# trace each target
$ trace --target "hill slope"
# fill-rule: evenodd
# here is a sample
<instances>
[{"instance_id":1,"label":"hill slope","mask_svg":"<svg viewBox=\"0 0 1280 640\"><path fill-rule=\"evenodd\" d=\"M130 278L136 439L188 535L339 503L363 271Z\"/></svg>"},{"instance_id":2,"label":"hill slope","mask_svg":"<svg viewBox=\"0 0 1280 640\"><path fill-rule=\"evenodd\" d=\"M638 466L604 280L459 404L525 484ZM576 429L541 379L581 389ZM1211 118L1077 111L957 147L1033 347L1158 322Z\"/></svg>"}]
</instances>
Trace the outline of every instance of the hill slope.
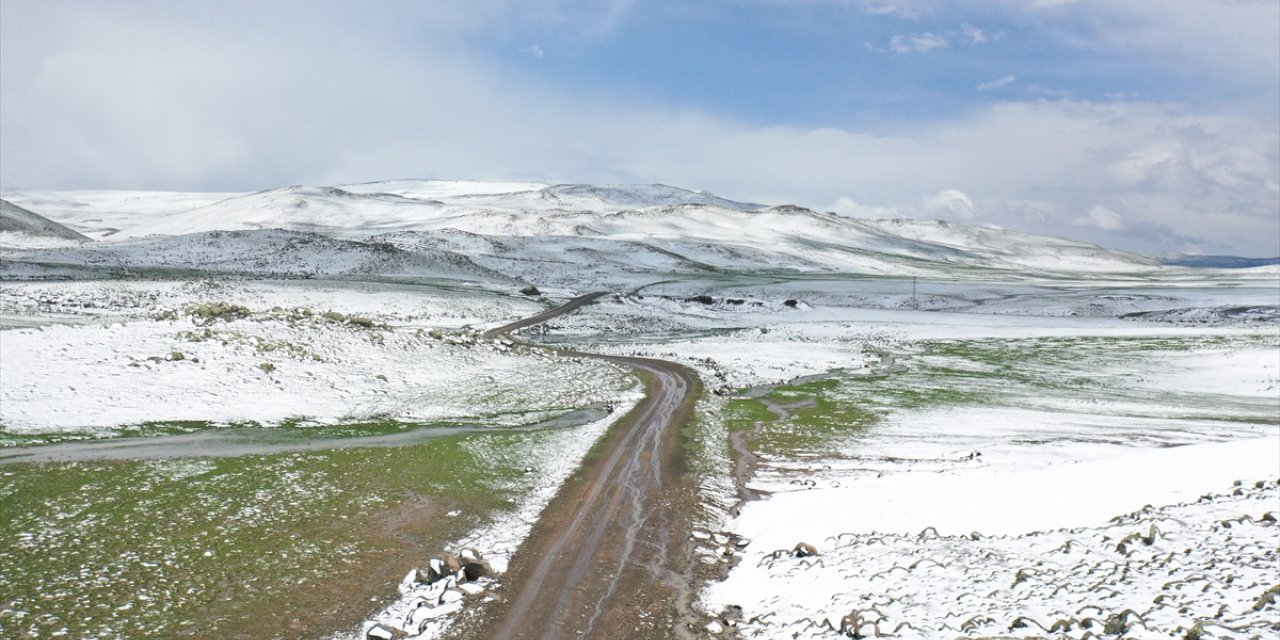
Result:
<instances>
[{"instance_id":1,"label":"hill slope","mask_svg":"<svg viewBox=\"0 0 1280 640\"><path fill-rule=\"evenodd\" d=\"M0 232L8 234L16 234L34 239L53 239L73 241L89 241L89 238L65 226L12 203L6 200L0 199Z\"/></svg>"},{"instance_id":2,"label":"hill slope","mask_svg":"<svg viewBox=\"0 0 1280 640\"><path fill-rule=\"evenodd\" d=\"M115 240L214 232L283 229L357 241L372 238L409 251L436 251L471 258L477 265L512 279L563 281L593 273L602 282L624 282L642 274L795 272L921 275L999 271L1001 277L1042 274L1131 273L1160 268L1154 260L1089 244L997 229L930 221L854 219L793 206L766 207L665 185L587 185L400 180L333 187L288 187L217 199L190 197L184 201L201 203L187 210L154 216L111 237ZM166 193L169 202L183 201Z\"/></svg>"}]
</instances>

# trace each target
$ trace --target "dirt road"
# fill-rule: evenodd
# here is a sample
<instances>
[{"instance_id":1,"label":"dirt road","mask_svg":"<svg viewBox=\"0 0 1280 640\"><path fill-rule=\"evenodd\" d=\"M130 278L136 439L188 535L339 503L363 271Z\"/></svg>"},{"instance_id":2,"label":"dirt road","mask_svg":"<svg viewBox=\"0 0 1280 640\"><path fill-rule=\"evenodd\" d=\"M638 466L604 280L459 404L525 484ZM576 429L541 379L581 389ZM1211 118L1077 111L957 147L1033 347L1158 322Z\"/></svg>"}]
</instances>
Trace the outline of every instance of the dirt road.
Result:
<instances>
[{"instance_id":1,"label":"dirt road","mask_svg":"<svg viewBox=\"0 0 1280 640\"><path fill-rule=\"evenodd\" d=\"M555 317L572 312L608 294L607 292L595 292L573 298L563 305L520 320L485 331L482 336L488 339L513 332L522 328L542 323Z\"/></svg>"},{"instance_id":2,"label":"dirt road","mask_svg":"<svg viewBox=\"0 0 1280 640\"><path fill-rule=\"evenodd\" d=\"M659 360L567 352L575 356L597 358L632 368L646 383L646 397L606 435L578 475L571 479L550 504L514 558L506 579L506 600L492 614L483 636L496 639L627 638L672 638L679 623L675 603L686 595L688 580L678 567L687 532L683 515L692 498L682 483L684 472L681 428L687 421L701 386L694 372L680 365ZM576 298L560 308L486 332L490 337L541 322L591 303L605 294L596 293Z\"/></svg>"}]
</instances>

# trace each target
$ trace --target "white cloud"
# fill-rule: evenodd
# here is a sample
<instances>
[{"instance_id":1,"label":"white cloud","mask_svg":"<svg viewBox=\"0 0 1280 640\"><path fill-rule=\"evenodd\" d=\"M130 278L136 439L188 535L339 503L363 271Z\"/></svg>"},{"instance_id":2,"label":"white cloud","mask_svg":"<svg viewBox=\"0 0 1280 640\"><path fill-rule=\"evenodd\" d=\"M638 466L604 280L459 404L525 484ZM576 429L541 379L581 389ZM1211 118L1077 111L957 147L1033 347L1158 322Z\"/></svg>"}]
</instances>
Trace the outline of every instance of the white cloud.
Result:
<instances>
[{"instance_id":1,"label":"white cloud","mask_svg":"<svg viewBox=\"0 0 1280 640\"><path fill-rule=\"evenodd\" d=\"M957 189L945 189L925 199L924 204L924 210L929 216L965 221L974 219L976 210L972 199L965 193Z\"/></svg>"},{"instance_id":2,"label":"white cloud","mask_svg":"<svg viewBox=\"0 0 1280 640\"><path fill-rule=\"evenodd\" d=\"M834 202L826 206L819 207L820 210L833 212L847 217L868 218L892 218L909 217L898 207L872 207L863 205L848 196L841 196Z\"/></svg>"},{"instance_id":3,"label":"white cloud","mask_svg":"<svg viewBox=\"0 0 1280 640\"><path fill-rule=\"evenodd\" d=\"M938 48L946 48L948 44L947 40L941 36L928 32L910 35L893 35L889 43L888 50L897 53L925 53Z\"/></svg>"},{"instance_id":4,"label":"white cloud","mask_svg":"<svg viewBox=\"0 0 1280 640\"><path fill-rule=\"evenodd\" d=\"M1124 220L1119 214L1101 205L1097 205L1090 208L1086 214L1073 220L1072 224L1079 226L1091 227L1110 232L1119 231L1125 228Z\"/></svg>"},{"instance_id":5,"label":"white cloud","mask_svg":"<svg viewBox=\"0 0 1280 640\"><path fill-rule=\"evenodd\" d=\"M1001 88L1007 86L1016 82L1017 78L1013 75L1006 75L997 79L977 85L977 90L982 91L989 91Z\"/></svg>"},{"instance_id":6,"label":"white cloud","mask_svg":"<svg viewBox=\"0 0 1280 640\"><path fill-rule=\"evenodd\" d=\"M971 46L984 43L988 41L988 37L984 31L967 23L961 25L961 33Z\"/></svg>"},{"instance_id":7,"label":"white cloud","mask_svg":"<svg viewBox=\"0 0 1280 640\"><path fill-rule=\"evenodd\" d=\"M900 13L900 9L892 4L877 4L863 7L863 12L869 15L894 15Z\"/></svg>"},{"instance_id":8,"label":"white cloud","mask_svg":"<svg viewBox=\"0 0 1280 640\"><path fill-rule=\"evenodd\" d=\"M1205 248L1260 255L1280 253L1280 134L1269 111L1122 101L1098 103L1062 99L997 103L957 115L876 128L819 128L749 123L694 109L616 100L600 94L539 84L518 69L421 37L412 51L396 38L381 37L389 26L299 23L285 30L268 21L237 22L233 29L199 20L150 22L93 12L50 28L5 18L0 80L0 183L5 188L92 188L253 189L300 183L327 184L411 176L599 182L666 182L768 203L789 202L861 216L942 216L1080 238L1151 253L1205 238ZM1090 219L1094 206L1112 212L1121 224L1101 214ZM355 37L361 28L375 36Z\"/></svg>"},{"instance_id":9,"label":"white cloud","mask_svg":"<svg viewBox=\"0 0 1280 640\"><path fill-rule=\"evenodd\" d=\"M919 13L901 3L882 2L865 4L861 7L864 14L876 16L892 16L904 19L914 19L919 17Z\"/></svg>"},{"instance_id":10,"label":"white cloud","mask_svg":"<svg viewBox=\"0 0 1280 640\"><path fill-rule=\"evenodd\" d=\"M520 51L536 58L541 59L544 55L544 51L540 45L536 42L520 49Z\"/></svg>"}]
</instances>

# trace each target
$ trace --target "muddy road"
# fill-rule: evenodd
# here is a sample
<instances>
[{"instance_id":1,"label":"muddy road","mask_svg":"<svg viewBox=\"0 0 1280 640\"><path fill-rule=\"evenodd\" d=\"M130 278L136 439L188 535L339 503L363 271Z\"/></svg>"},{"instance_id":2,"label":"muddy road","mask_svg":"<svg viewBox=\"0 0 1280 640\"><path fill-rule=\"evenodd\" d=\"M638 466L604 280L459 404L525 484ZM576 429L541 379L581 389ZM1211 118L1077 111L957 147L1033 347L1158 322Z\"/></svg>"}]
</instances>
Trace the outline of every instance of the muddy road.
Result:
<instances>
[{"instance_id":1,"label":"muddy road","mask_svg":"<svg viewBox=\"0 0 1280 640\"><path fill-rule=\"evenodd\" d=\"M689 418L701 387L697 376L685 366L659 360L562 351L566 355L600 359L633 369L645 382L646 397L603 438L576 477L571 478L537 521L529 538L514 557L505 581L505 601L494 608L477 636L496 639L627 638L671 638L682 624L679 608L687 599L690 579L682 568L687 530L685 516L695 500L686 484L681 430ZM590 304L605 294L595 293L573 299L562 307L486 332L489 337L535 324Z\"/></svg>"}]
</instances>

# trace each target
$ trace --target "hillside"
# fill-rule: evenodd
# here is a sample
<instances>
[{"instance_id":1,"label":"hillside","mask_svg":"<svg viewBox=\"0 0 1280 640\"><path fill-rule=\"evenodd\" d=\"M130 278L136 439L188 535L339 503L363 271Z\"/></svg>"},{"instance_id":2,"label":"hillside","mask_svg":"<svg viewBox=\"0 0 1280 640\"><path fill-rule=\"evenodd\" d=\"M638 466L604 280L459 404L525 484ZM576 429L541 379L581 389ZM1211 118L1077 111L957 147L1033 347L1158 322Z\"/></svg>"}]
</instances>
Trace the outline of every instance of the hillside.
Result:
<instances>
[{"instance_id":1,"label":"hillside","mask_svg":"<svg viewBox=\"0 0 1280 640\"><path fill-rule=\"evenodd\" d=\"M18 237L6 238L6 244L19 244L24 242L29 244L31 240L46 240L51 239L73 241L87 241L91 239L72 229L12 203L6 200L0 199L0 232L6 235L13 234ZM15 239L19 242L9 242Z\"/></svg>"},{"instance_id":2,"label":"hillside","mask_svg":"<svg viewBox=\"0 0 1280 640\"><path fill-rule=\"evenodd\" d=\"M278 229L343 239L360 245L371 238L406 251L430 251L452 262L466 259L492 276L519 280L568 283L587 275L600 284L621 284L653 274L794 272L899 275L960 274L997 271L1001 277L1142 272L1160 268L1154 260L1089 244L998 229L932 221L855 219L789 205L768 207L665 185L591 185L399 180L332 187L288 187L238 195L158 194L156 204L135 191L119 198L23 195L33 202L77 202L76 219L88 221L97 207L117 215L132 202L137 223L109 237L120 243L151 237ZM99 259L92 250L80 257Z\"/></svg>"}]
</instances>

